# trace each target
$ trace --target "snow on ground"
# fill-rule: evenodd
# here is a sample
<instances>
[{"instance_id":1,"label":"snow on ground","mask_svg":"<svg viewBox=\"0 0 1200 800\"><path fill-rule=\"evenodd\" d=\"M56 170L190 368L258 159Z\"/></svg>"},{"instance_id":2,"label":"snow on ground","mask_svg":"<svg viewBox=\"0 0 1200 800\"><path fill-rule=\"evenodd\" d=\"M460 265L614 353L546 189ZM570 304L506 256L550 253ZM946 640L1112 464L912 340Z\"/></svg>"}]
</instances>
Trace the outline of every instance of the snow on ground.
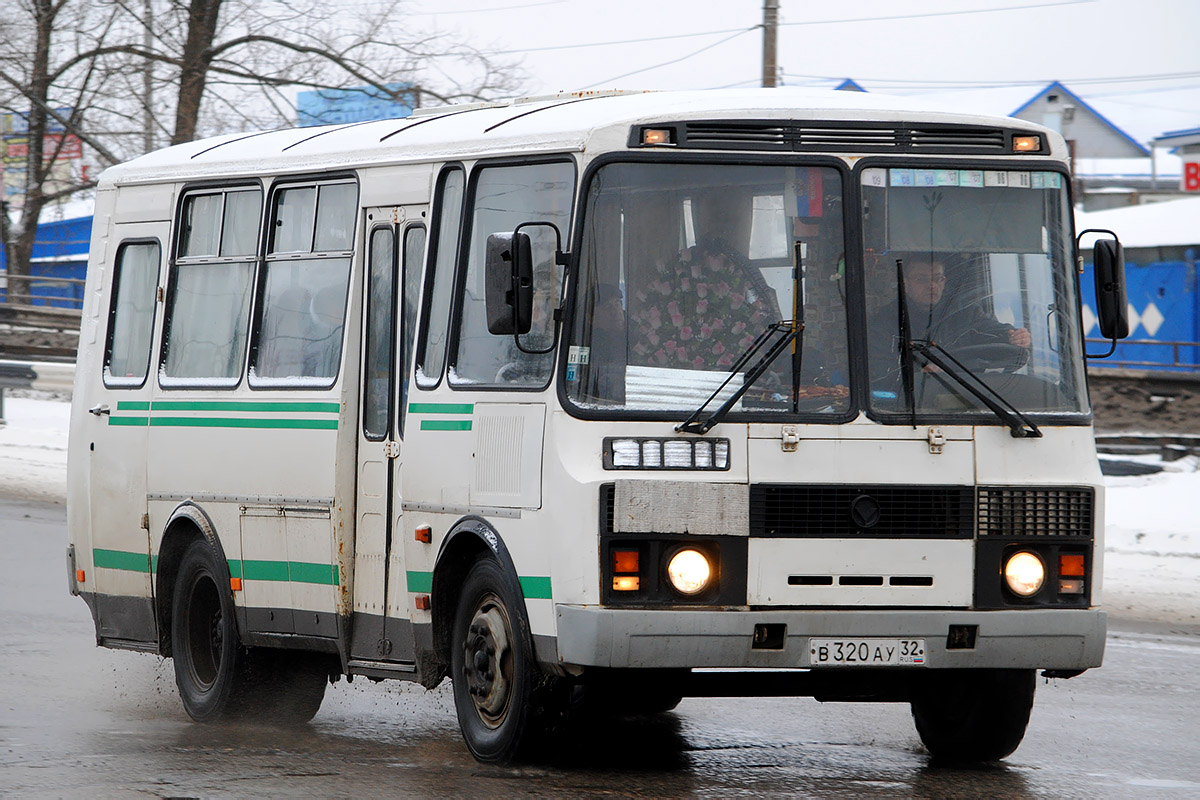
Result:
<instances>
[{"instance_id":1,"label":"snow on ground","mask_svg":"<svg viewBox=\"0 0 1200 800\"><path fill-rule=\"evenodd\" d=\"M1107 478L1104 604L1116 618L1200 629L1200 527L1195 509L1200 500L1200 458L1192 456L1162 466L1163 472L1151 475ZM69 402L27 392L4 398L4 415L8 424L0 428L0 498L29 499L59 503L65 502ZM1159 464L1157 457L1141 457L1135 460Z\"/></svg>"}]
</instances>

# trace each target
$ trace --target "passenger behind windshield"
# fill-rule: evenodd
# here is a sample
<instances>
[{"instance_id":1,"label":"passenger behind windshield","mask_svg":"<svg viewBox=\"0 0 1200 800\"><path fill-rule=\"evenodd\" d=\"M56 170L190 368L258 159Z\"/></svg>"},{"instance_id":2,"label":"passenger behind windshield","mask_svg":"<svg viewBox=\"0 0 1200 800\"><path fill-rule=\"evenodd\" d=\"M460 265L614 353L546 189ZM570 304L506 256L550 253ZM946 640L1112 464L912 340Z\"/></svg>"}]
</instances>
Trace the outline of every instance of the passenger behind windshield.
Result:
<instances>
[{"instance_id":1,"label":"passenger behind windshield","mask_svg":"<svg viewBox=\"0 0 1200 800\"><path fill-rule=\"evenodd\" d=\"M971 288L979 284L979 276L970 274L972 261L960 261L957 284L948 292L946 264L951 258L938 254L897 254L892 257L901 261L911 340L933 342L973 371L999 370L1009 372L1019 369L1029 361L1032 342L1030 330L999 321ZM874 314L871 320L870 365L874 398L887 400L900 397L903 364L900 343L900 299L895 296ZM927 377L940 369L917 356L913 369ZM929 381L919 376L915 380L916 404L921 407Z\"/></svg>"}]
</instances>

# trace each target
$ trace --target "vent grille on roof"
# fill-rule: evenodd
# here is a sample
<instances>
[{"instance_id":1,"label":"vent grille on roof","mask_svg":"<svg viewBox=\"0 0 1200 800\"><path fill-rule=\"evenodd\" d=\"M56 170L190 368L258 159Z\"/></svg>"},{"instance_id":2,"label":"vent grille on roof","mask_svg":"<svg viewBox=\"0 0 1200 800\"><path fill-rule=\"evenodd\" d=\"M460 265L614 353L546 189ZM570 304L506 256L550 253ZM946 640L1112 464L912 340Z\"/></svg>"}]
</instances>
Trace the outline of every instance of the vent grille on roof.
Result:
<instances>
[{"instance_id":1,"label":"vent grille on roof","mask_svg":"<svg viewBox=\"0 0 1200 800\"><path fill-rule=\"evenodd\" d=\"M817 152L822 151L916 152L957 154L970 153L1007 153L1008 132L1000 128L949 125L916 127L884 124L830 125L773 120L769 121L696 121L682 124L678 147L700 149L742 149L784 152L803 151Z\"/></svg>"}]
</instances>

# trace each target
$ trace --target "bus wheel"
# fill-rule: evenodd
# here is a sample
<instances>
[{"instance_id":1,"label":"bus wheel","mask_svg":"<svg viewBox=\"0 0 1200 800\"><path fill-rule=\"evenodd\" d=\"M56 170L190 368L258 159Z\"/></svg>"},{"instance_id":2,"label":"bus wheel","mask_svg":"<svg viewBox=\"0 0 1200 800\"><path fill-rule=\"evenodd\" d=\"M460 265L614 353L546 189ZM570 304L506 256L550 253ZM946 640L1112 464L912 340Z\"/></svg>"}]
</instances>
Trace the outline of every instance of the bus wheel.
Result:
<instances>
[{"instance_id":1,"label":"bus wheel","mask_svg":"<svg viewBox=\"0 0 1200 800\"><path fill-rule=\"evenodd\" d=\"M172 619L172 645L176 680L185 710L194 721L211 722L226 716L237 709L247 677L247 652L241 647L236 630L233 601L229 590L227 574L218 562L217 556L205 540L197 539L188 546L182 559L174 588Z\"/></svg>"},{"instance_id":2,"label":"bus wheel","mask_svg":"<svg viewBox=\"0 0 1200 800\"><path fill-rule=\"evenodd\" d=\"M1023 739L1032 707L1036 685L1035 670L977 670L930 671L911 701L912 715L920 738L934 759L950 762L986 762L1000 760L1013 752Z\"/></svg>"},{"instance_id":3,"label":"bus wheel","mask_svg":"<svg viewBox=\"0 0 1200 800\"><path fill-rule=\"evenodd\" d=\"M452 685L459 724L468 748L478 761L492 763L508 763L516 758L532 733L534 694L538 671L533 659L528 628L517 594L511 587L512 580L497 561L485 557L473 565L464 582L453 626L451 653Z\"/></svg>"}]
</instances>

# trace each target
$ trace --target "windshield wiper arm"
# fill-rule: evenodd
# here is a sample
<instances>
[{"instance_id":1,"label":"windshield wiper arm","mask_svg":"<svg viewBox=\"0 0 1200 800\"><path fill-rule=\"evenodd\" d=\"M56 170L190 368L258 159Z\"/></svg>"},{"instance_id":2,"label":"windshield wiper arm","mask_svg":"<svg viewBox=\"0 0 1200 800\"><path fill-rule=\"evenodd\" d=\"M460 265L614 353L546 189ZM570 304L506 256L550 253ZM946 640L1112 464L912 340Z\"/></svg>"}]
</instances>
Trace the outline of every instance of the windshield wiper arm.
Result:
<instances>
[{"instance_id":1,"label":"windshield wiper arm","mask_svg":"<svg viewBox=\"0 0 1200 800\"><path fill-rule=\"evenodd\" d=\"M1036 425L1027 418L1010 402L946 350L932 341L924 340L913 340L911 344L911 349L939 368L992 411L997 417L1009 427L1011 434L1014 438L1041 438L1042 434Z\"/></svg>"},{"instance_id":2,"label":"windshield wiper arm","mask_svg":"<svg viewBox=\"0 0 1200 800\"><path fill-rule=\"evenodd\" d=\"M731 367L728 375L711 395L683 422L676 426L675 431L704 435L719 422L798 335L802 327L787 321L780 321L768 325ZM743 382L723 404L702 421L698 421L702 413L725 388L743 366L765 347L767 352L747 371ZM770 341L782 333L775 341Z\"/></svg>"},{"instance_id":3,"label":"windshield wiper arm","mask_svg":"<svg viewBox=\"0 0 1200 800\"><path fill-rule=\"evenodd\" d=\"M913 344L906 289L903 278L903 259L897 258L896 263L897 291L898 302L899 346L900 350L902 387L912 427L916 429L915 386L913 355Z\"/></svg>"}]
</instances>

